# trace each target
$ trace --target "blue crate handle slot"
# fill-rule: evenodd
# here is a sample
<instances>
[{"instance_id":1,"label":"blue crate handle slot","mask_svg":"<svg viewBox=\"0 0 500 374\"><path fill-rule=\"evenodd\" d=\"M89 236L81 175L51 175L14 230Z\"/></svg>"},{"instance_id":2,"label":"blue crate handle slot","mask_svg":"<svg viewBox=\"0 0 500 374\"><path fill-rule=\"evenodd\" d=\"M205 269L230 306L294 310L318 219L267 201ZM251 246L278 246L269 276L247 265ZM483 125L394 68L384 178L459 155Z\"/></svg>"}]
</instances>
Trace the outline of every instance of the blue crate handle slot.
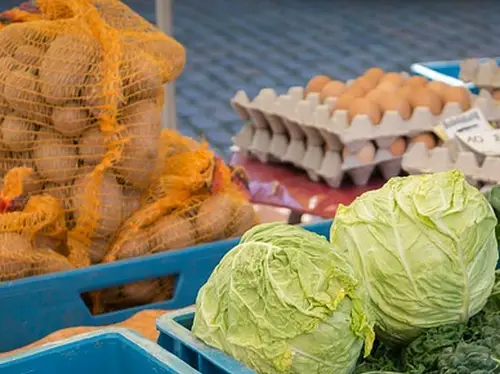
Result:
<instances>
[{"instance_id":1,"label":"blue crate handle slot","mask_svg":"<svg viewBox=\"0 0 500 374\"><path fill-rule=\"evenodd\" d=\"M59 329L76 326L95 326L113 324L124 320L141 310L150 309L176 309L194 304L199 289L206 281L215 267L226 253L240 241L236 238L180 250L176 250L140 258L121 261L115 263L98 265L83 269L37 277L28 278L16 281L0 283L0 346L0 352L12 350L33 342ZM173 299L167 301L94 316L89 312L80 295L85 292L96 290L141 280L165 276L179 274ZM331 224L331 220L303 226L309 230L328 236Z\"/></svg>"},{"instance_id":2,"label":"blue crate handle slot","mask_svg":"<svg viewBox=\"0 0 500 374\"><path fill-rule=\"evenodd\" d=\"M153 360L159 361L163 366L167 366L169 370L168 372L174 374L199 374L199 372L183 362L181 360L148 339L128 329L122 328L107 328L97 331L80 334L57 342L45 344L25 351L0 358L0 373L3 369L7 369L15 364L21 364L28 361L47 354L61 354L62 349L68 346L77 346L83 343L93 343L97 348L102 338L115 338L121 340L125 340L131 343L139 350L144 357L146 362ZM78 368L74 369L78 372Z\"/></svg>"}]
</instances>

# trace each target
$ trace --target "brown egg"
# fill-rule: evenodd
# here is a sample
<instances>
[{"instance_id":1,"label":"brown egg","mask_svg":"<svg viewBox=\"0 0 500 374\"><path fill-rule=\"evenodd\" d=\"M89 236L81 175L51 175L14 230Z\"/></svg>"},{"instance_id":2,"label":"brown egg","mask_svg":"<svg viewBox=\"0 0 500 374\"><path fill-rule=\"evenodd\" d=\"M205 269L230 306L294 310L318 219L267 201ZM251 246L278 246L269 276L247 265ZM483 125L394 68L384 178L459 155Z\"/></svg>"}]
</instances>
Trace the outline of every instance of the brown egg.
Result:
<instances>
[{"instance_id":1,"label":"brown egg","mask_svg":"<svg viewBox=\"0 0 500 374\"><path fill-rule=\"evenodd\" d=\"M368 90L363 83L357 82L352 82L354 83L346 88L346 92L351 94L356 97L363 97L368 91Z\"/></svg>"},{"instance_id":2,"label":"brown egg","mask_svg":"<svg viewBox=\"0 0 500 374\"><path fill-rule=\"evenodd\" d=\"M420 87L426 86L429 83L428 79L422 76L412 76L406 80L404 84L409 86Z\"/></svg>"},{"instance_id":3,"label":"brown egg","mask_svg":"<svg viewBox=\"0 0 500 374\"><path fill-rule=\"evenodd\" d=\"M500 101L500 90L496 89L498 90L494 90L491 94L494 100Z\"/></svg>"},{"instance_id":4,"label":"brown egg","mask_svg":"<svg viewBox=\"0 0 500 374\"><path fill-rule=\"evenodd\" d=\"M340 81L330 81L325 85L321 91L320 96L320 100L323 102L326 98L331 97L338 97L344 92L346 88L345 83L344 83Z\"/></svg>"},{"instance_id":5,"label":"brown egg","mask_svg":"<svg viewBox=\"0 0 500 374\"><path fill-rule=\"evenodd\" d=\"M349 122L352 122L355 116L360 115L367 115L373 124L378 125L382 117L382 113L379 106L375 103L365 98L357 98L350 103L348 110L348 114Z\"/></svg>"},{"instance_id":6,"label":"brown egg","mask_svg":"<svg viewBox=\"0 0 500 374\"><path fill-rule=\"evenodd\" d=\"M445 83L437 81L432 81L428 83L426 87L430 89L436 93L443 99L443 95L444 91L448 85L445 84Z\"/></svg>"},{"instance_id":7,"label":"brown egg","mask_svg":"<svg viewBox=\"0 0 500 374\"><path fill-rule=\"evenodd\" d=\"M441 113L443 105L442 101L438 95L433 91L425 87L420 87L415 90L410 97L410 103L414 108L421 107L427 107L432 114L437 115Z\"/></svg>"},{"instance_id":8,"label":"brown egg","mask_svg":"<svg viewBox=\"0 0 500 374\"><path fill-rule=\"evenodd\" d=\"M386 82L381 82L376 88L376 89L384 91L395 92L400 86L390 81L384 81Z\"/></svg>"},{"instance_id":9,"label":"brown egg","mask_svg":"<svg viewBox=\"0 0 500 374\"><path fill-rule=\"evenodd\" d=\"M386 74L381 78L380 83L389 82L393 83L396 87L402 86L404 84L405 80L401 74L395 72L391 72Z\"/></svg>"},{"instance_id":10,"label":"brown egg","mask_svg":"<svg viewBox=\"0 0 500 374\"><path fill-rule=\"evenodd\" d=\"M436 146L436 140L434 136L430 133L422 133L411 138L410 141L411 144L420 143L424 143L429 150L435 148Z\"/></svg>"},{"instance_id":11,"label":"brown egg","mask_svg":"<svg viewBox=\"0 0 500 374\"><path fill-rule=\"evenodd\" d=\"M398 95L405 98L406 100L410 101L410 98L415 89L413 86L410 86L406 85L401 87L396 91L397 95Z\"/></svg>"},{"instance_id":12,"label":"brown egg","mask_svg":"<svg viewBox=\"0 0 500 374\"><path fill-rule=\"evenodd\" d=\"M352 153L346 148L348 147L344 147L342 156L343 156L344 161L347 157L351 156L355 156L358 161L363 164L372 162L375 159L376 149L373 143L369 142L356 152Z\"/></svg>"},{"instance_id":13,"label":"brown egg","mask_svg":"<svg viewBox=\"0 0 500 374\"><path fill-rule=\"evenodd\" d=\"M348 110L348 109L350 105L356 98L356 96L355 96L350 93L343 93L338 99L335 104L333 108L333 110Z\"/></svg>"},{"instance_id":14,"label":"brown egg","mask_svg":"<svg viewBox=\"0 0 500 374\"><path fill-rule=\"evenodd\" d=\"M378 83L385 74L384 70L380 68L376 67L372 67L365 72L363 76L369 79L375 83Z\"/></svg>"},{"instance_id":15,"label":"brown egg","mask_svg":"<svg viewBox=\"0 0 500 374\"><path fill-rule=\"evenodd\" d=\"M390 147L390 151L393 156L401 156L405 153L406 149L406 142L405 138L401 137L397 137L393 142Z\"/></svg>"},{"instance_id":16,"label":"brown egg","mask_svg":"<svg viewBox=\"0 0 500 374\"><path fill-rule=\"evenodd\" d=\"M411 105L407 99L403 96L399 95L396 93L385 92L385 95L383 95L378 103L382 111L382 112L391 111L397 111L400 115L402 119L406 120L410 118L412 111Z\"/></svg>"},{"instance_id":17,"label":"brown egg","mask_svg":"<svg viewBox=\"0 0 500 374\"><path fill-rule=\"evenodd\" d=\"M310 93L320 93L326 84L330 82L331 80L332 79L327 76L323 75L319 75L314 77L307 83L307 85L305 89L305 93L306 95Z\"/></svg>"},{"instance_id":18,"label":"brown egg","mask_svg":"<svg viewBox=\"0 0 500 374\"><path fill-rule=\"evenodd\" d=\"M467 111L471 106L470 97L469 93L467 89L463 87L453 86L446 86L442 93L443 100L446 102L455 102L459 104L463 111Z\"/></svg>"},{"instance_id":19,"label":"brown egg","mask_svg":"<svg viewBox=\"0 0 500 374\"><path fill-rule=\"evenodd\" d=\"M375 89L370 91L365 97L365 98L374 102L375 103L379 104L379 102L383 96L384 96L389 92L387 91L381 90L377 88Z\"/></svg>"}]
</instances>

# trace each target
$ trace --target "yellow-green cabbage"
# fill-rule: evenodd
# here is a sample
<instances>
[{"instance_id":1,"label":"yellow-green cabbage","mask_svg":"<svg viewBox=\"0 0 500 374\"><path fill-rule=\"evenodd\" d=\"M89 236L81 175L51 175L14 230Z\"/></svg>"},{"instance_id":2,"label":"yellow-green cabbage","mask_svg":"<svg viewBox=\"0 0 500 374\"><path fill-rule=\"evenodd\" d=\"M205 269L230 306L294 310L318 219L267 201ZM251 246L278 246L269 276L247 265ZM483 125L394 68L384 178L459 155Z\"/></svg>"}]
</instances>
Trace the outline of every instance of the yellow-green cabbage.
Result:
<instances>
[{"instance_id":1,"label":"yellow-green cabbage","mask_svg":"<svg viewBox=\"0 0 500 374\"><path fill-rule=\"evenodd\" d=\"M450 323L466 321L481 310L490 295L495 280L495 269L498 259L498 249L494 230L497 222L494 212L483 195L478 190L467 183L463 175L457 171L392 179L379 190L366 193L356 200L349 207L340 206L331 229L331 243L348 258L357 275L362 281L370 298L376 321L377 335L391 342L405 342L414 338L424 329Z\"/></svg>"},{"instance_id":2,"label":"yellow-green cabbage","mask_svg":"<svg viewBox=\"0 0 500 374\"><path fill-rule=\"evenodd\" d=\"M350 267L342 256L334 251L327 239L298 227L281 224L263 224L253 228L243 236L241 242L224 257L198 295L193 330L194 335L206 343L227 353L262 374L288 373L301 374L351 374L365 343L365 355L370 352L374 339L373 326L367 312L365 301L358 293L358 284Z\"/></svg>"}]
</instances>

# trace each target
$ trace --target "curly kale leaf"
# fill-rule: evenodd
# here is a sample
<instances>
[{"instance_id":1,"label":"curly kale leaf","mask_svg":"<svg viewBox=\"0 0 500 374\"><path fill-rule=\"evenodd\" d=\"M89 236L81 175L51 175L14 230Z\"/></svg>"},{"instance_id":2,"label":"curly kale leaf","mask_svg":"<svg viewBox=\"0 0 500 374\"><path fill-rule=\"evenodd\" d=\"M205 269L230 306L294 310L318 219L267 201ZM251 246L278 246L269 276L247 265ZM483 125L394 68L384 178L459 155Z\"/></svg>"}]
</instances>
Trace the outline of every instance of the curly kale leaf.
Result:
<instances>
[{"instance_id":1,"label":"curly kale leaf","mask_svg":"<svg viewBox=\"0 0 500 374\"><path fill-rule=\"evenodd\" d=\"M499 360L491 354L491 350L486 346L475 344L459 343L456 348L446 348L441 354L438 361L438 374L495 374L500 373L500 369Z\"/></svg>"},{"instance_id":2,"label":"curly kale leaf","mask_svg":"<svg viewBox=\"0 0 500 374\"><path fill-rule=\"evenodd\" d=\"M466 324L457 324L453 325L445 325L429 329L425 331L416 339L405 348L403 354L405 367L405 371L414 374L430 373L436 369L441 352L445 349L455 347L458 343L462 341L465 334L468 330Z\"/></svg>"},{"instance_id":3,"label":"curly kale leaf","mask_svg":"<svg viewBox=\"0 0 500 374\"><path fill-rule=\"evenodd\" d=\"M376 342L370 356L363 359L357 366L354 374L382 373L399 372L401 364L400 361L400 351L390 348L379 341Z\"/></svg>"}]
</instances>

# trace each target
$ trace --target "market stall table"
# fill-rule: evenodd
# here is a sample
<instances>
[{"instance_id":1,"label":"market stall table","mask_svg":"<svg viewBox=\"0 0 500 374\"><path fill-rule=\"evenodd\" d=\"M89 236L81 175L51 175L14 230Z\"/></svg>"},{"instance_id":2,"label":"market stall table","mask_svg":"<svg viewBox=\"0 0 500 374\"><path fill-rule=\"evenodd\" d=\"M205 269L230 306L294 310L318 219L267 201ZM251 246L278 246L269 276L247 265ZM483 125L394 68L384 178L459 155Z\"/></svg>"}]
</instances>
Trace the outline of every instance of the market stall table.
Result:
<instances>
[{"instance_id":1,"label":"market stall table","mask_svg":"<svg viewBox=\"0 0 500 374\"><path fill-rule=\"evenodd\" d=\"M233 153L230 162L231 166L241 166L246 170L249 180L249 185L252 198L252 202L265 205L287 208L292 212L289 219L289 223L299 223L303 213L330 219L334 216L339 204L349 204L358 196L367 191L381 187L385 182L379 177L373 178L366 186L358 187L347 181L339 188L333 188L321 182L317 183L310 180L305 173L293 168L280 165L265 164L253 159L247 158L239 153Z\"/></svg>"}]
</instances>

